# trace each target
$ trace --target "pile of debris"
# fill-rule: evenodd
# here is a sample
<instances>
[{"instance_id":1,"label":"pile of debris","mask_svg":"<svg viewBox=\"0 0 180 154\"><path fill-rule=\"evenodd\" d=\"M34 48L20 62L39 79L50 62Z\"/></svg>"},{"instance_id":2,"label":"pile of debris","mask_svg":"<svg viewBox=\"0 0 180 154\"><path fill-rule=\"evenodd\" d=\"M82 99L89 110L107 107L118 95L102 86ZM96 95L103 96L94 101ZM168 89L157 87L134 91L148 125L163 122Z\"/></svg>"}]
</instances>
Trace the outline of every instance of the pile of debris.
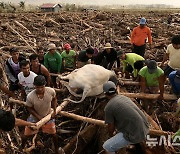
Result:
<instances>
[{"instance_id":1,"label":"pile of debris","mask_svg":"<svg viewBox=\"0 0 180 154\"><path fill-rule=\"evenodd\" d=\"M146 51L146 58L155 59L161 62L164 53L164 49L170 42L171 37L175 34L180 34L179 14L173 14L173 22L170 26L166 23L168 12L113 12L62 12L60 13L28 13L0 14L0 52L2 53L1 60L2 65L8 54L7 52L9 48L16 47L25 53L29 53L36 52L36 47L41 46L46 47L49 42L52 42L61 48L63 44L68 42L72 44L75 50L78 51L83 49L90 45L97 48L102 49L106 42L110 42L115 47L121 46L123 51L131 52L131 46L129 40L130 32L134 27L138 25L139 19L143 16L147 18L148 26L152 29L153 43L153 49ZM101 98L88 98L80 104L73 104L62 100L69 97L69 92L65 88L58 95L59 110L59 115L56 116L57 133L59 138L59 146L63 147L66 154L73 154L88 153L92 154L103 153L102 145L105 140L107 140L107 133L103 123L103 109L108 100ZM180 121L173 115L172 104L175 101L164 101L159 103L152 117L147 114L149 120L150 120L153 131L151 133L168 136L168 133L163 131L175 132L178 129ZM16 129L8 134L1 133L2 148L6 149L6 153L23 153L20 134L24 131L20 129ZM51 138L48 136L40 133L33 139L33 143L30 142L25 152L44 153L52 153L53 149ZM149 147L144 143L141 145L146 153L173 153L178 150L171 145L169 146L164 145L155 147ZM139 88L131 88L132 86L125 87L118 92L132 92L133 89L136 94ZM3 102L5 102L5 108L9 107L9 103L5 96L3 97ZM137 148L128 146L127 150L130 154ZM23 120L20 107L17 107L17 113ZM37 143L34 142L36 137ZM132 100L138 104L136 100ZM39 123L39 127L43 124Z\"/></svg>"}]
</instances>

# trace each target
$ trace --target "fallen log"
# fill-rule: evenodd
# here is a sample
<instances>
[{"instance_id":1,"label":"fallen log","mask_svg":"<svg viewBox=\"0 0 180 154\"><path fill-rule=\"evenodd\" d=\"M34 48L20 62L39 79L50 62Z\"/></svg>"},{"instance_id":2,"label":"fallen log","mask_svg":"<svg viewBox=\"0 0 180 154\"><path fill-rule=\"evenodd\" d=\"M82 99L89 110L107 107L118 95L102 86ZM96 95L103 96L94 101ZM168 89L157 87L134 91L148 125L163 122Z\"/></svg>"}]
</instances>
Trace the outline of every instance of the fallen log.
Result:
<instances>
[{"instance_id":1,"label":"fallen log","mask_svg":"<svg viewBox=\"0 0 180 154\"><path fill-rule=\"evenodd\" d=\"M158 98L160 94L154 94L140 93L122 93L120 92L119 94L132 98L148 99L155 100L153 99L158 99ZM176 95L172 94L164 94L163 97L164 100L177 100L177 99Z\"/></svg>"},{"instance_id":2,"label":"fallen log","mask_svg":"<svg viewBox=\"0 0 180 154\"><path fill-rule=\"evenodd\" d=\"M77 115L73 113L71 113L64 111L60 111L59 114L67 117L72 118L76 120L78 120L86 122L93 124L94 124L105 127L106 126L104 122L105 121L95 119L89 118L83 116Z\"/></svg>"},{"instance_id":3,"label":"fallen log","mask_svg":"<svg viewBox=\"0 0 180 154\"><path fill-rule=\"evenodd\" d=\"M39 129L40 128L51 119L51 117L54 111L50 111L52 112L46 116L42 119L36 123L36 128ZM59 105L56 109L56 114L57 114L70 102L67 101L65 101L60 104L62 105Z\"/></svg>"},{"instance_id":4,"label":"fallen log","mask_svg":"<svg viewBox=\"0 0 180 154\"><path fill-rule=\"evenodd\" d=\"M24 29L27 30L28 33L31 34L32 34L25 26L16 20L14 22L19 26Z\"/></svg>"}]
</instances>

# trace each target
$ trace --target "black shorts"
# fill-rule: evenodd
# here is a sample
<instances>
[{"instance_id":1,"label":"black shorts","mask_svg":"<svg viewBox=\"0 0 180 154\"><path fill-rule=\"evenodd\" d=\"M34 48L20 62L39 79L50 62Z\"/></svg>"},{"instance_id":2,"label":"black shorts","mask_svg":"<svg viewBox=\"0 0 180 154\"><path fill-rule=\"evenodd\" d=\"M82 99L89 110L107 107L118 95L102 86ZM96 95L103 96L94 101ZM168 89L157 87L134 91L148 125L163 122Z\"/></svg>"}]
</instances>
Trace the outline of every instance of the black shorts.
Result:
<instances>
[{"instance_id":1,"label":"black shorts","mask_svg":"<svg viewBox=\"0 0 180 154\"><path fill-rule=\"evenodd\" d=\"M165 76L169 76L169 75L172 71L176 71L168 65L164 68L164 74Z\"/></svg>"},{"instance_id":2,"label":"black shorts","mask_svg":"<svg viewBox=\"0 0 180 154\"><path fill-rule=\"evenodd\" d=\"M146 44L142 45L143 46L138 46L134 44L133 43L133 47L132 52L137 54L143 57L144 57L145 52Z\"/></svg>"}]
</instances>

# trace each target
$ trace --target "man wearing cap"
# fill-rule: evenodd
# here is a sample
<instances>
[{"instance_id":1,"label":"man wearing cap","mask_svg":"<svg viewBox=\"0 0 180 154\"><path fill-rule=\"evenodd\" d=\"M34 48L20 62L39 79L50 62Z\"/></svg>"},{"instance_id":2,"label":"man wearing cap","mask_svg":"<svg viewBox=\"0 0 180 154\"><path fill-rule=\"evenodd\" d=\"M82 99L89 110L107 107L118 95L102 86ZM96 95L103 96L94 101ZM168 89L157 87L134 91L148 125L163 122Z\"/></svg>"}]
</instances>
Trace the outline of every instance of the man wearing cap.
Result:
<instances>
[{"instance_id":1,"label":"man wearing cap","mask_svg":"<svg viewBox=\"0 0 180 154\"><path fill-rule=\"evenodd\" d=\"M120 62L118 57L117 54L116 50L112 47L110 43L106 43L104 49L104 51L103 52L99 52L99 53L96 58L96 64L100 65L107 69L111 70L115 61L117 61L118 68L120 66Z\"/></svg>"},{"instance_id":2,"label":"man wearing cap","mask_svg":"<svg viewBox=\"0 0 180 154\"><path fill-rule=\"evenodd\" d=\"M151 31L150 29L147 25L146 27L146 20L143 16L143 18L141 18L139 25L140 23L140 25L134 28L131 35L130 41L133 47L133 52L142 56L143 58L144 56L146 45L146 40L148 37L148 41L151 49L152 41Z\"/></svg>"},{"instance_id":3,"label":"man wearing cap","mask_svg":"<svg viewBox=\"0 0 180 154\"><path fill-rule=\"evenodd\" d=\"M106 141L103 145L103 147L106 151L107 153L111 154L115 154L115 152L124 147L125 147L130 144L136 144L141 142L145 140L147 135L149 131L149 124L147 119L143 113L135 104L131 99L125 96L121 95L117 95L116 90L116 85L111 81L109 81L103 85L103 90L108 100L109 100L104 110L105 114L105 124L109 125L108 126L108 129L109 135L111 138ZM117 131L116 135L115 133L115 128Z\"/></svg>"},{"instance_id":4,"label":"man wearing cap","mask_svg":"<svg viewBox=\"0 0 180 154\"><path fill-rule=\"evenodd\" d=\"M169 80L171 84L174 95L175 94L179 96L180 96L180 70L176 70L178 71L172 71L169 75Z\"/></svg>"},{"instance_id":5,"label":"man wearing cap","mask_svg":"<svg viewBox=\"0 0 180 154\"><path fill-rule=\"evenodd\" d=\"M27 120L27 121L35 123L39 121L46 116L51 112L51 107L52 107L54 112L52 116L54 119L54 117L56 114L56 110L57 102L56 93L54 89L49 87L45 87L46 83L46 80L44 76L40 75L39 75L35 77L34 82L35 89L30 93L28 94L26 102L26 105L29 112L31 114ZM41 127L43 133L52 134L56 152L56 154L58 150L57 137L56 133L55 120L53 119L51 120ZM26 137L37 133L39 131L37 130L33 130L26 127L25 130L24 134Z\"/></svg>"},{"instance_id":6,"label":"man wearing cap","mask_svg":"<svg viewBox=\"0 0 180 154\"><path fill-rule=\"evenodd\" d=\"M129 75L130 72L131 74L133 71L133 78L136 78L138 74L138 72L144 65L144 58L141 56L137 54L133 53L127 53L123 52L121 56L122 61L123 65L122 75L124 75L124 72L127 78L131 77Z\"/></svg>"},{"instance_id":7,"label":"man wearing cap","mask_svg":"<svg viewBox=\"0 0 180 154\"><path fill-rule=\"evenodd\" d=\"M70 44L66 43L64 46L64 50L61 54L63 62L63 69L65 70L69 69L74 70L76 66L76 53L73 49L72 51L71 48Z\"/></svg>"},{"instance_id":8,"label":"man wearing cap","mask_svg":"<svg viewBox=\"0 0 180 154\"><path fill-rule=\"evenodd\" d=\"M77 66L78 68L82 67L87 64L94 63L94 58L93 60L94 56L93 58L94 50L92 47L90 47L88 48L87 49L80 52L78 56Z\"/></svg>"},{"instance_id":9,"label":"man wearing cap","mask_svg":"<svg viewBox=\"0 0 180 154\"><path fill-rule=\"evenodd\" d=\"M180 35L177 35L173 36L171 40L171 44L168 45L166 52L164 55L163 60L161 64L162 68L163 67L165 62L169 59L169 61L167 65L164 70L164 74L167 76L173 71L180 69L180 59L179 61L180 57Z\"/></svg>"},{"instance_id":10,"label":"man wearing cap","mask_svg":"<svg viewBox=\"0 0 180 154\"><path fill-rule=\"evenodd\" d=\"M59 74L61 71L62 62L62 58L60 54L56 51L56 45L54 43L50 43L48 46L48 52L45 54L44 59L44 63L45 67L49 70L50 73L55 73ZM56 82L56 77L54 76L52 76L51 79L54 87L57 87Z\"/></svg>"},{"instance_id":11,"label":"man wearing cap","mask_svg":"<svg viewBox=\"0 0 180 154\"><path fill-rule=\"evenodd\" d=\"M146 93L157 94L160 89L160 94L159 99L163 99L164 87L164 71L160 68L157 65L156 61L154 60L149 60L145 62L147 66L145 66L140 70L138 74L140 75L140 80L141 92ZM153 107L152 103L151 105L146 99L146 101L144 100L144 105L146 112L151 111L151 109L148 110L149 107Z\"/></svg>"}]
</instances>

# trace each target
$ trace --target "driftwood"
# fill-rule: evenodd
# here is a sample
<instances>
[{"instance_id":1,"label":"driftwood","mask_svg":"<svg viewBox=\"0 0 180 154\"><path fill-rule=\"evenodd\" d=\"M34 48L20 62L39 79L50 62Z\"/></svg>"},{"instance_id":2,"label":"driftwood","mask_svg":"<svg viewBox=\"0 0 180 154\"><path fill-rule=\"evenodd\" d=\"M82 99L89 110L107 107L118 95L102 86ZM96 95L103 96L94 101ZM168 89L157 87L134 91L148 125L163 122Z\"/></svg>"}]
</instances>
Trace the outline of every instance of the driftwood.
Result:
<instances>
[{"instance_id":1,"label":"driftwood","mask_svg":"<svg viewBox=\"0 0 180 154\"><path fill-rule=\"evenodd\" d=\"M149 99L153 100L158 99L158 98L160 94L153 94L139 93L119 93L119 94L132 98L148 99ZM173 94L164 94L163 96L164 100L177 100L177 97Z\"/></svg>"},{"instance_id":2,"label":"driftwood","mask_svg":"<svg viewBox=\"0 0 180 154\"><path fill-rule=\"evenodd\" d=\"M7 23L6 26L7 24L7 28L8 27L21 38L31 49L35 54L36 52L31 46L24 38L23 36L18 33L20 32L18 32L14 29Z\"/></svg>"},{"instance_id":3,"label":"driftwood","mask_svg":"<svg viewBox=\"0 0 180 154\"><path fill-rule=\"evenodd\" d=\"M90 141L91 141L97 132L97 126L95 125L89 125L89 126L82 130L77 136L73 137L67 145L63 147L64 152L67 154L78 154L82 153L82 152Z\"/></svg>"},{"instance_id":4,"label":"driftwood","mask_svg":"<svg viewBox=\"0 0 180 154\"><path fill-rule=\"evenodd\" d=\"M14 22L19 26L24 29L27 30L28 33L31 34L32 34L25 26L16 20Z\"/></svg>"}]
</instances>

